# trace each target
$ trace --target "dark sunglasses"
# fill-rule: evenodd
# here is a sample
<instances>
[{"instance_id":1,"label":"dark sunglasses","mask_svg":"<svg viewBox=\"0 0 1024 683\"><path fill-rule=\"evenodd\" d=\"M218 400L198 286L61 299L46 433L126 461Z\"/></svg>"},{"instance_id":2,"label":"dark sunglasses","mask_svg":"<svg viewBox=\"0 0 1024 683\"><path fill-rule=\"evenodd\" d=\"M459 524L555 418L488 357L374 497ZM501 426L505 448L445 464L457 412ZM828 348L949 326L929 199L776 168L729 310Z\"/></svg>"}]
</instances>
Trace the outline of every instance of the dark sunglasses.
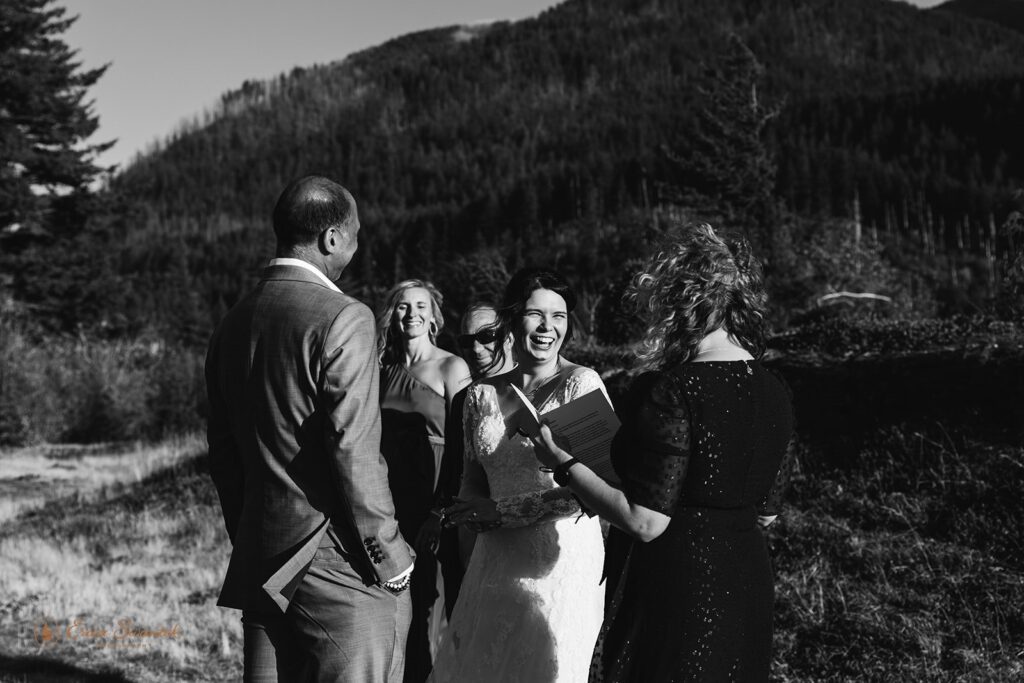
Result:
<instances>
[{"instance_id":1,"label":"dark sunglasses","mask_svg":"<svg viewBox=\"0 0 1024 683\"><path fill-rule=\"evenodd\" d=\"M485 329L473 334L462 334L457 337L457 343L460 348L465 349L469 349L473 347L474 342L478 342L483 345L489 344L495 341L497 337L495 330L491 329Z\"/></svg>"}]
</instances>

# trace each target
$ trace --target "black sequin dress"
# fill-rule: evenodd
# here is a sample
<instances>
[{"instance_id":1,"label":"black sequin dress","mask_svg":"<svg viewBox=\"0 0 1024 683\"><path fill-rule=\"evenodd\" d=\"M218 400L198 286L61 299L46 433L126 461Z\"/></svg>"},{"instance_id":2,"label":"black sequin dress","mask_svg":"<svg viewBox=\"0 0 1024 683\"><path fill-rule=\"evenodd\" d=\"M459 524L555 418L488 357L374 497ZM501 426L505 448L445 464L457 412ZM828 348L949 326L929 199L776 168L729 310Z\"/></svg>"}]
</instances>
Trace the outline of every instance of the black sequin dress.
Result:
<instances>
[{"instance_id":1,"label":"black sequin dress","mask_svg":"<svg viewBox=\"0 0 1024 683\"><path fill-rule=\"evenodd\" d=\"M773 591L773 576L764 535L756 523L757 514L776 514L791 463L787 448L794 424L788 387L755 360L686 363L670 371L643 374L634 383L620 413L623 424L613 443L612 460L629 501L671 516L667 529L650 543L635 541L614 528L608 538L606 569L608 599L606 618L595 649L590 682L767 681L771 654Z\"/></svg>"}]
</instances>

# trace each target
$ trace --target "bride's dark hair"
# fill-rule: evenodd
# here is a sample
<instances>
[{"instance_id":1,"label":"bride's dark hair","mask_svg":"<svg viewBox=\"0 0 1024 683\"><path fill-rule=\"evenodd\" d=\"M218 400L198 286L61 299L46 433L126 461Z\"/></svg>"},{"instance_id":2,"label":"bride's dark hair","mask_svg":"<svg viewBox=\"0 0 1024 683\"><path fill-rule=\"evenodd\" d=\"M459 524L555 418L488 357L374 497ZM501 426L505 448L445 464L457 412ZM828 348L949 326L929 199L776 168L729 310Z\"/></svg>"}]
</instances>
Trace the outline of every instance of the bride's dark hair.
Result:
<instances>
[{"instance_id":1,"label":"bride's dark hair","mask_svg":"<svg viewBox=\"0 0 1024 683\"><path fill-rule=\"evenodd\" d=\"M690 224L673 228L665 238L661 247L634 278L625 297L649 323L638 354L641 367L649 369L666 368L691 360L696 354L700 341L713 330L724 328L733 340L759 359L764 354L766 331L766 296L760 262L753 256L749 244L742 238L723 239L707 224Z\"/></svg>"}]
</instances>

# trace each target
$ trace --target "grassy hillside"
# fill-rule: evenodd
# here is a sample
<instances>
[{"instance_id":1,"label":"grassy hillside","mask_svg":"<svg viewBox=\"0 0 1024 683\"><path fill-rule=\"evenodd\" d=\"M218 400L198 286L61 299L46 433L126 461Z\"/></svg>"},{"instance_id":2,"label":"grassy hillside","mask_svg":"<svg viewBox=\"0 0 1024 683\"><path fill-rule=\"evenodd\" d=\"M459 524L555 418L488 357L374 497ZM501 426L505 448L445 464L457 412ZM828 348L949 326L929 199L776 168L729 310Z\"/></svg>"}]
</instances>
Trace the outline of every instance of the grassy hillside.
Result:
<instances>
[{"instance_id":1,"label":"grassy hillside","mask_svg":"<svg viewBox=\"0 0 1024 683\"><path fill-rule=\"evenodd\" d=\"M798 115L804 102L828 102L837 97L872 98L982 80L1021 76L1024 37L991 24L944 13L925 13L892 0L818 1L799 0L665 2L661 0L570 0L531 20L473 28L451 27L407 35L333 64L299 68L274 80L250 82L223 96L221 108L167 140L163 148L127 167L115 184L142 204L129 233L134 241L147 232L216 235L266 223L270 205L285 182L297 173L315 169L341 178L361 199L380 246L375 256L384 271L394 264L387 251L414 243L425 230L437 238L494 244L496 235L529 221L563 223L589 214L613 217L620 208L656 202L659 146L677 144L695 131L706 69L714 63L729 33L740 35L765 66L767 94L794 109L779 130L779 145L790 148L822 137ZM870 129L861 130L843 134L846 147L857 146ZM911 157L896 165L902 172L925 170ZM815 154L819 175L827 165Z\"/></svg>"}]
</instances>

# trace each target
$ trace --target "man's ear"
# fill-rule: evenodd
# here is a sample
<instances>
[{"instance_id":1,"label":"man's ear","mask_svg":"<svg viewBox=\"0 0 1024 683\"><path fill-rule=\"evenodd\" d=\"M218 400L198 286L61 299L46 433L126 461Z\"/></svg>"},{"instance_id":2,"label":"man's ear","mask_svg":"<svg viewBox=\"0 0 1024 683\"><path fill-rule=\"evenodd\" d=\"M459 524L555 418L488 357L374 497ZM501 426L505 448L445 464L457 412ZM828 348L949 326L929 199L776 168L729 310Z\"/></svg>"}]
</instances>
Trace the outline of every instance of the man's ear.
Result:
<instances>
[{"instance_id":1,"label":"man's ear","mask_svg":"<svg viewBox=\"0 0 1024 683\"><path fill-rule=\"evenodd\" d=\"M336 228L332 227L320 233L318 245L322 253L327 254L332 254L339 249L340 245L339 235Z\"/></svg>"}]
</instances>

